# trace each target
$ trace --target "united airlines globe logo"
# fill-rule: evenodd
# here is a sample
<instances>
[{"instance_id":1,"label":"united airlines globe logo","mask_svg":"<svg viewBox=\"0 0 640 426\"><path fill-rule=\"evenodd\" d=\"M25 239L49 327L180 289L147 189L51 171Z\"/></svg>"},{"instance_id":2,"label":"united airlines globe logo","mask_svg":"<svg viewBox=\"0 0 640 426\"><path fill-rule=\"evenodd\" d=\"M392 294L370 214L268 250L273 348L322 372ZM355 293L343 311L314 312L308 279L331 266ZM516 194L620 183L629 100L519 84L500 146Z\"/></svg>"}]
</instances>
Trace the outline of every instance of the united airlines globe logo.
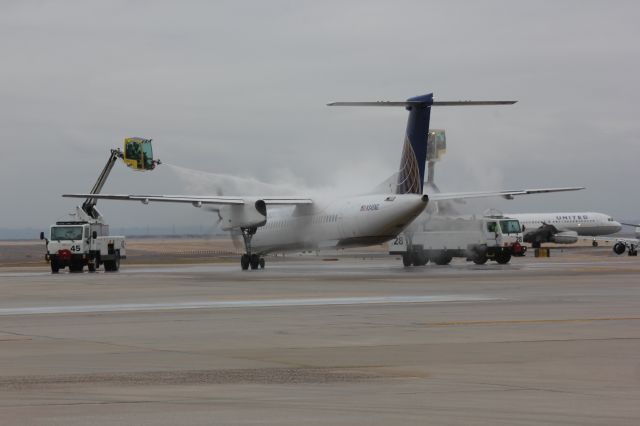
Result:
<instances>
[{"instance_id":1,"label":"united airlines globe logo","mask_svg":"<svg viewBox=\"0 0 640 426\"><path fill-rule=\"evenodd\" d=\"M400 170L399 172L396 192L400 194L405 194L410 193L421 194L422 190L420 172L416 156L407 134L405 137L401 160Z\"/></svg>"}]
</instances>

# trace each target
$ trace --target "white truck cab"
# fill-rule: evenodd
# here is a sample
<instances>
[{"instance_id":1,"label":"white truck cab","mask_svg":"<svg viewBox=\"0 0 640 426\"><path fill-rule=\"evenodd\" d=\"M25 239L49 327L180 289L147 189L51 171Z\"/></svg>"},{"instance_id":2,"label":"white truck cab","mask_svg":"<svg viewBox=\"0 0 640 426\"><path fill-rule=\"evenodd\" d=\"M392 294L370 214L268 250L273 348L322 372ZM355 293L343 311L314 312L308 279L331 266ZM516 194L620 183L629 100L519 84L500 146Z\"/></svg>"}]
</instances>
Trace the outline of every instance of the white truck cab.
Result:
<instances>
[{"instance_id":1,"label":"white truck cab","mask_svg":"<svg viewBox=\"0 0 640 426\"><path fill-rule=\"evenodd\" d=\"M40 238L46 241L47 252L45 258L50 264L52 273L56 273L61 269L69 267L70 272L81 272L86 265L91 273L104 264L105 271L119 271L120 259L126 259L125 236L108 236L108 225L83 221L69 221L67 222L58 222L50 227L48 239L42 232Z\"/></svg>"}]
</instances>

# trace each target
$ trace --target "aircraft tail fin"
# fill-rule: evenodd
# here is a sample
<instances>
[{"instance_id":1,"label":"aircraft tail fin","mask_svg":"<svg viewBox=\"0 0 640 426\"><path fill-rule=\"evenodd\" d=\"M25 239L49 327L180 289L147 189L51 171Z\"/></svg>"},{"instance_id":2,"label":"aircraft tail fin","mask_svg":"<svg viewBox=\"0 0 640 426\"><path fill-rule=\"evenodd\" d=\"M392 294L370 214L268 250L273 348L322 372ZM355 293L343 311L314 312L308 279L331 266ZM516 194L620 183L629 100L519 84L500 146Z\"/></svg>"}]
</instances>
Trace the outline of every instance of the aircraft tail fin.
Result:
<instances>
[{"instance_id":1,"label":"aircraft tail fin","mask_svg":"<svg viewBox=\"0 0 640 426\"><path fill-rule=\"evenodd\" d=\"M434 102L432 93L427 94L410 98L405 101L350 102L337 102L329 103L328 106L397 106L405 107L409 112L400 165L395 191L399 194L406 194L410 193L423 194L429 125L431 106L464 106L487 105L503 105L512 104L517 101L456 101Z\"/></svg>"}]
</instances>

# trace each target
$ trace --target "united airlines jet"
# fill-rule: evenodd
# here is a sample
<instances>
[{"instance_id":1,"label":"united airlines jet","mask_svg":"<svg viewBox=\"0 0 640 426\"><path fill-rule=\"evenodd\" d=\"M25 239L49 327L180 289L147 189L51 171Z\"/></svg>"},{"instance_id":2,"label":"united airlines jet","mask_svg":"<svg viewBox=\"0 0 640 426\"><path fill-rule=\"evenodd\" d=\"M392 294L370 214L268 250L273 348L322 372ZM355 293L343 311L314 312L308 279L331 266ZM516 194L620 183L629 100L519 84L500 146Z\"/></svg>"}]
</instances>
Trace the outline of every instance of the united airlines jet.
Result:
<instances>
[{"instance_id":1,"label":"united airlines jet","mask_svg":"<svg viewBox=\"0 0 640 426\"><path fill-rule=\"evenodd\" d=\"M526 213L518 214L506 213L505 215L520 221L523 227L524 241L531 243L535 249L543 243L549 242L561 244L572 244L577 242L579 236L593 237L613 234L621 230L621 224L610 216L603 213L591 212L561 212L557 213ZM593 239L593 245L598 246L597 240Z\"/></svg>"}]
</instances>

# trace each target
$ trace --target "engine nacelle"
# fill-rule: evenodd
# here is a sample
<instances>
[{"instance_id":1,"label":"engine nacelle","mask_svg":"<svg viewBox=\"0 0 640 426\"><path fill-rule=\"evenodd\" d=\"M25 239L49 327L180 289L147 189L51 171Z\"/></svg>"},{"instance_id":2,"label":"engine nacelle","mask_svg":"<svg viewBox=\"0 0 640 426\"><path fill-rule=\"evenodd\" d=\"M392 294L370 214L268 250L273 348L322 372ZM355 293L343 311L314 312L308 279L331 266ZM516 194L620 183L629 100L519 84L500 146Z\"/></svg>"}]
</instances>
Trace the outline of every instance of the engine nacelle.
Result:
<instances>
[{"instance_id":1,"label":"engine nacelle","mask_svg":"<svg viewBox=\"0 0 640 426\"><path fill-rule=\"evenodd\" d=\"M613 251L618 255L620 255L624 253L626 249L626 245L621 242L617 242L613 247Z\"/></svg>"},{"instance_id":2,"label":"engine nacelle","mask_svg":"<svg viewBox=\"0 0 640 426\"><path fill-rule=\"evenodd\" d=\"M559 244L572 244L578 242L578 235L576 231L566 231L560 232L555 234L551 236L550 241Z\"/></svg>"},{"instance_id":3,"label":"engine nacelle","mask_svg":"<svg viewBox=\"0 0 640 426\"><path fill-rule=\"evenodd\" d=\"M245 204L239 205L228 205L220 208L219 212L221 219L221 226L223 230L231 230L229 229L244 227L242 228L259 227L265 225L267 218L267 210L265 201L261 199L245 199Z\"/></svg>"}]
</instances>

